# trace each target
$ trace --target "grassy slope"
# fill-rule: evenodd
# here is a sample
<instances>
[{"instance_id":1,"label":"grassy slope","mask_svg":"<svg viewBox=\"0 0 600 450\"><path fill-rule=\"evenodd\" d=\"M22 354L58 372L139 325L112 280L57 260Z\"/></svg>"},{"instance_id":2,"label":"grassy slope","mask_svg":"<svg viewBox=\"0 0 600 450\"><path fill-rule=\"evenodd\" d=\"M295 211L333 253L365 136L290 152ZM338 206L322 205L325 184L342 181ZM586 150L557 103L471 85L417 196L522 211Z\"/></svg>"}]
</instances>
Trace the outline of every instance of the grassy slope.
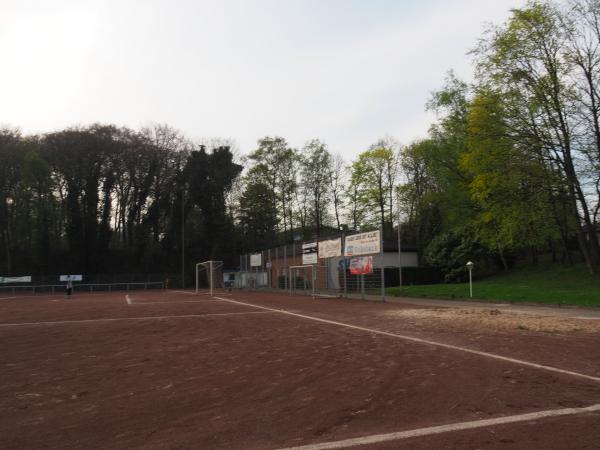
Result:
<instances>
[{"instance_id":1,"label":"grassy slope","mask_svg":"<svg viewBox=\"0 0 600 450\"><path fill-rule=\"evenodd\" d=\"M516 302L538 302L552 304L566 304L588 306L600 306L600 276L590 276L583 265L568 267L557 265L547 264L539 266L513 270L511 272L480 280L474 280L473 287L473 298L477 299ZM462 284L447 284L412 286L403 287L402 292L396 287L385 289L391 295L439 298L469 298L469 286L467 282Z\"/></svg>"}]
</instances>

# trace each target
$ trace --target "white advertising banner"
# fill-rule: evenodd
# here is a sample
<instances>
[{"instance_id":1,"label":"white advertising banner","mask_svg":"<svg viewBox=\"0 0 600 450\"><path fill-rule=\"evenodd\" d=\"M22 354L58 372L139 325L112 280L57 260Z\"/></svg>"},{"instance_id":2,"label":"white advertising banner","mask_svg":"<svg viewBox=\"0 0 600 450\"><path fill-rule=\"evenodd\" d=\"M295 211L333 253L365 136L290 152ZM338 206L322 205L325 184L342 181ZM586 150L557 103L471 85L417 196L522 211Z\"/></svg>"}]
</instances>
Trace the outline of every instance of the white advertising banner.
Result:
<instances>
[{"instance_id":1,"label":"white advertising banner","mask_svg":"<svg viewBox=\"0 0 600 450\"><path fill-rule=\"evenodd\" d=\"M17 283L21 282L30 283L32 277L30 276L20 276L16 277L0 277L0 283Z\"/></svg>"},{"instance_id":2,"label":"white advertising banner","mask_svg":"<svg viewBox=\"0 0 600 450\"><path fill-rule=\"evenodd\" d=\"M256 253L258 254L251 254L250 257L250 266L253 267L261 267L262 265L262 254L260 253Z\"/></svg>"},{"instance_id":3,"label":"white advertising banner","mask_svg":"<svg viewBox=\"0 0 600 450\"><path fill-rule=\"evenodd\" d=\"M63 282L68 281L68 279L69 277L71 281L82 281L82 276L81 274L77 274L75 275L60 275L60 281Z\"/></svg>"},{"instance_id":4,"label":"white advertising banner","mask_svg":"<svg viewBox=\"0 0 600 450\"><path fill-rule=\"evenodd\" d=\"M337 257L341 256L341 249L342 245L341 242L341 238L337 238L332 240L322 241L318 243L318 254L320 259L328 258Z\"/></svg>"},{"instance_id":5,"label":"white advertising banner","mask_svg":"<svg viewBox=\"0 0 600 450\"><path fill-rule=\"evenodd\" d=\"M377 231L367 232L345 237L345 243L344 256L356 256L380 253L381 249L380 242L380 233L378 229Z\"/></svg>"},{"instance_id":6,"label":"white advertising banner","mask_svg":"<svg viewBox=\"0 0 600 450\"><path fill-rule=\"evenodd\" d=\"M312 265L318 263L318 246L316 242L311 243L307 243L302 245L302 265Z\"/></svg>"}]
</instances>

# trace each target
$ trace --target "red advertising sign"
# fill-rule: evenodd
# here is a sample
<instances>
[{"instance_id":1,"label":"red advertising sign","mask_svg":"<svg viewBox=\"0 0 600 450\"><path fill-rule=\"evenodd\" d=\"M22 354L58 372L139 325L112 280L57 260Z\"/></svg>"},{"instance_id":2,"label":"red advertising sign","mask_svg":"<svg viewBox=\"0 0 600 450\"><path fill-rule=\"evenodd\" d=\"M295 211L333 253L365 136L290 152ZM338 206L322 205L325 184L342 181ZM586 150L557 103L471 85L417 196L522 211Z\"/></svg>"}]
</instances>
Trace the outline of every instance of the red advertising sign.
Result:
<instances>
[{"instance_id":1,"label":"red advertising sign","mask_svg":"<svg viewBox=\"0 0 600 450\"><path fill-rule=\"evenodd\" d=\"M359 275L372 274L373 272L373 263L372 256L365 257L354 257L350 259L350 264L349 268L351 274L355 275Z\"/></svg>"}]
</instances>

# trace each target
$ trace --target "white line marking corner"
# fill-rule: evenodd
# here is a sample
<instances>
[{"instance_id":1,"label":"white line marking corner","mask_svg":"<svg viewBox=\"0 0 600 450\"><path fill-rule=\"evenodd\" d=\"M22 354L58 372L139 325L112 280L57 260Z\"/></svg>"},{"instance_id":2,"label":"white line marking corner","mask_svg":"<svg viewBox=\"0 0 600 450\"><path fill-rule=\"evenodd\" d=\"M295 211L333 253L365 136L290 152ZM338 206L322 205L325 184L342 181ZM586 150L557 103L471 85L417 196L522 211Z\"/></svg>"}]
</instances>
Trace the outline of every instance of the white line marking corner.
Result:
<instances>
[{"instance_id":1,"label":"white line marking corner","mask_svg":"<svg viewBox=\"0 0 600 450\"><path fill-rule=\"evenodd\" d=\"M326 442L301 446L284 448L279 450L324 450L346 448L357 446L391 441L457 431L508 424L537 420L545 418L597 412L600 411L600 403L586 407L576 408L565 408L561 409L540 411L532 413L486 419L421 428L412 430L367 436L337 441Z\"/></svg>"}]
</instances>

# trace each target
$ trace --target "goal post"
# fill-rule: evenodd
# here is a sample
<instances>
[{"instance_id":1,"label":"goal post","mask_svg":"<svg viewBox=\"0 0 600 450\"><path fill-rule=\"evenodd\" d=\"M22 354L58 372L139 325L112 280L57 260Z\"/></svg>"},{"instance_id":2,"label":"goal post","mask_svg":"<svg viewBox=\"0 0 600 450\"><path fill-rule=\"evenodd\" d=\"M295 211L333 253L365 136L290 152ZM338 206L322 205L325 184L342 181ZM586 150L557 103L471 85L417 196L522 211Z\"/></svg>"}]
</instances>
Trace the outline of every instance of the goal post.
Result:
<instances>
[{"instance_id":1,"label":"goal post","mask_svg":"<svg viewBox=\"0 0 600 450\"><path fill-rule=\"evenodd\" d=\"M299 288L298 284L300 284L300 288L305 292L310 291L313 298L315 295L315 273L313 265L298 265L298 266L289 266L289 286L290 294L294 294Z\"/></svg>"},{"instance_id":2,"label":"goal post","mask_svg":"<svg viewBox=\"0 0 600 450\"><path fill-rule=\"evenodd\" d=\"M195 267L196 289L195 293L198 293L201 286L204 285L209 289L211 297L213 295L214 289L223 288L223 261L215 261L211 260L208 261L197 263Z\"/></svg>"}]
</instances>

